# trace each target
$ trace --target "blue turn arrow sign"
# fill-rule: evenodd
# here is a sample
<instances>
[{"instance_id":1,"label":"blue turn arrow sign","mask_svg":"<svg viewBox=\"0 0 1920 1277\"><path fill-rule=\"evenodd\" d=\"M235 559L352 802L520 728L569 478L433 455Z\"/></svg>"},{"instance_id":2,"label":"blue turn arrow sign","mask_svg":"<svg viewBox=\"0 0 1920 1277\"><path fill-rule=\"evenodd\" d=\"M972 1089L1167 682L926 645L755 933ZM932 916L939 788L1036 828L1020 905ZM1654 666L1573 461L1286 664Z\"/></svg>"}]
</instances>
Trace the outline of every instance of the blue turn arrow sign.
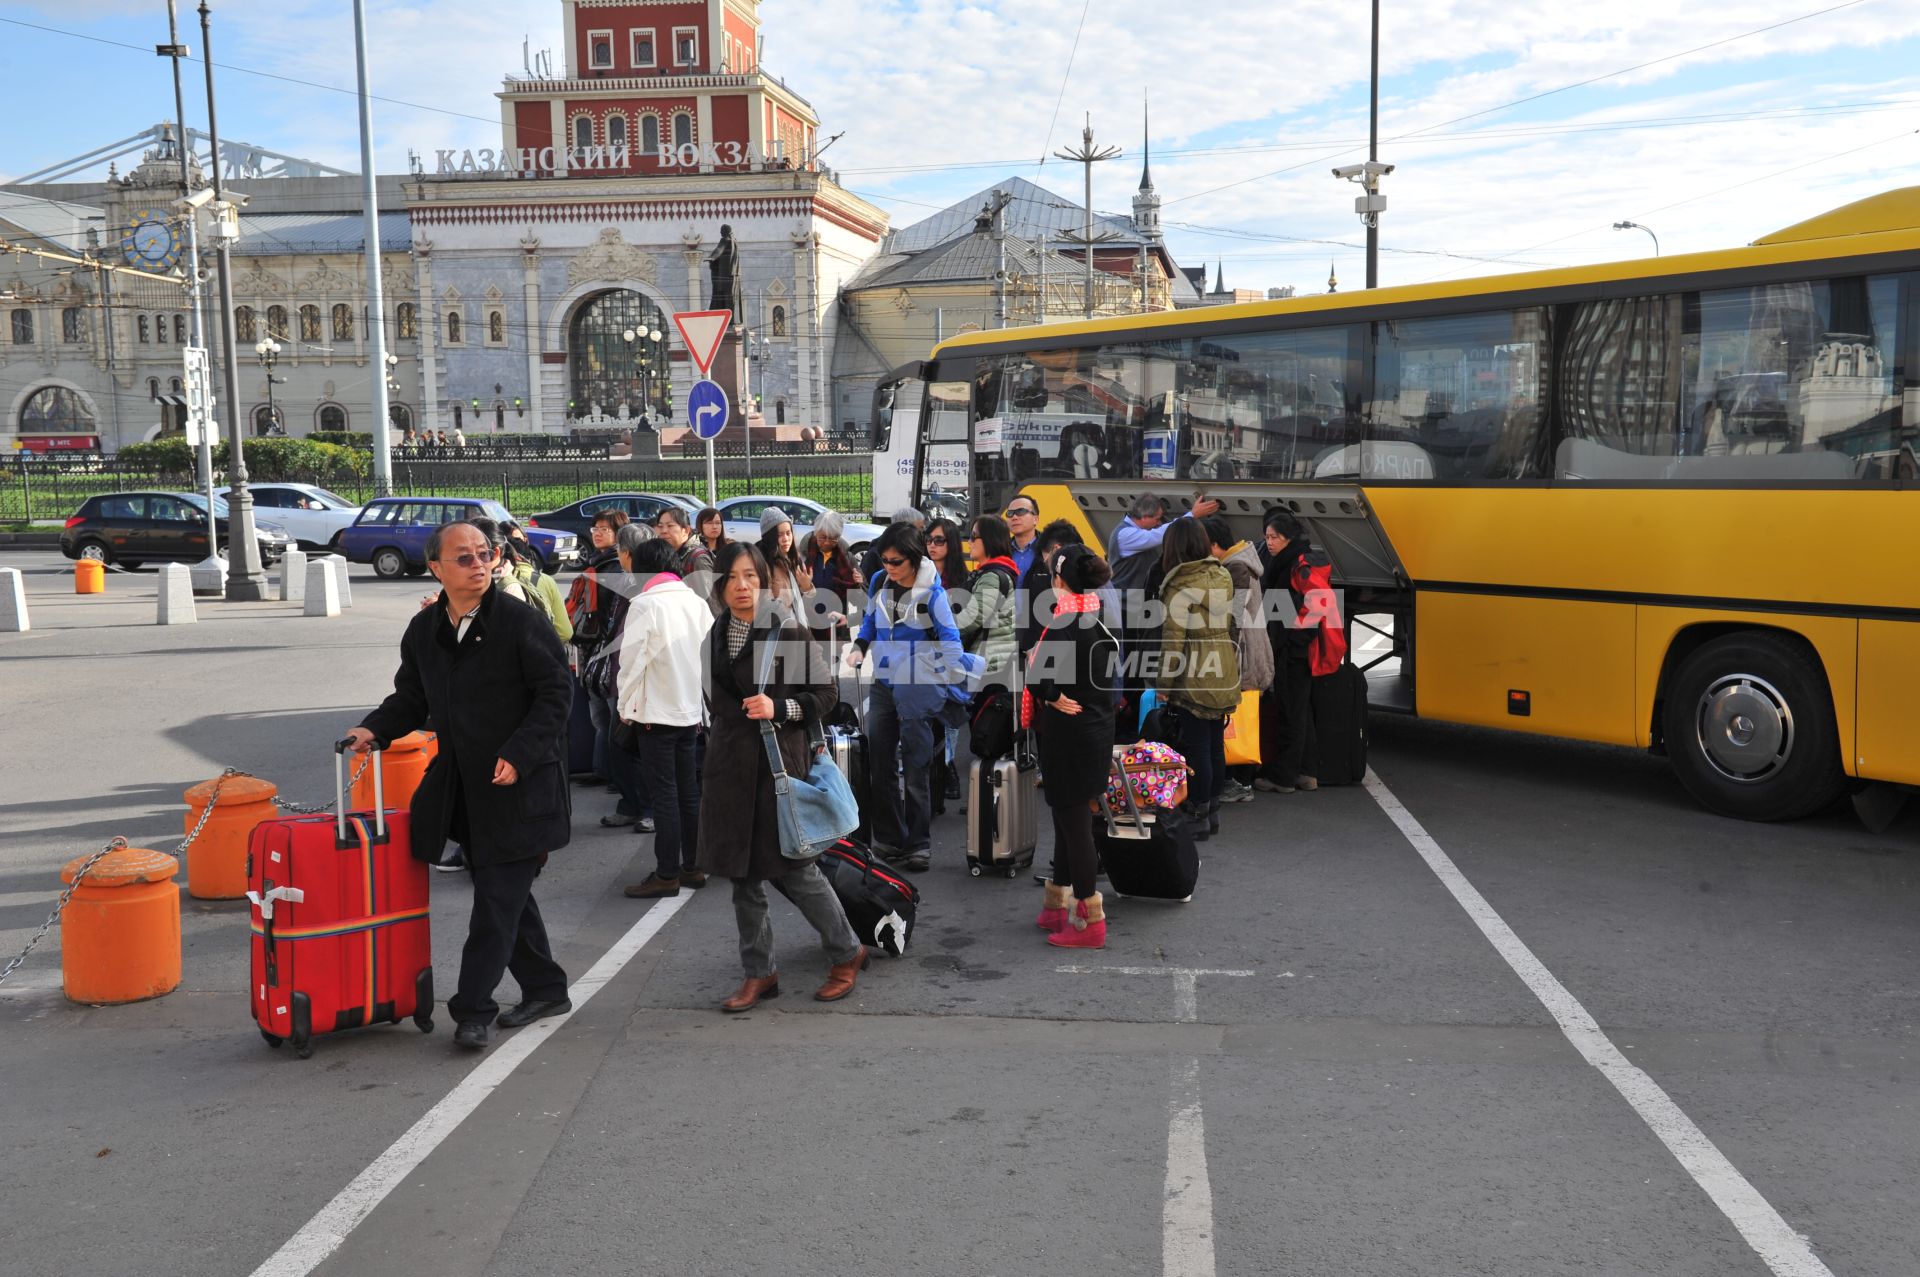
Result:
<instances>
[{"instance_id":1,"label":"blue turn arrow sign","mask_svg":"<svg viewBox=\"0 0 1920 1277\"><path fill-rule=\"evenodd\" d=\"M718 436L727 424L730 414L730 405L724 389L715 382L703 379L694 384L688 395L688 417L696 436L704 440L710 440Z\"/></svg>"}]
</instances>

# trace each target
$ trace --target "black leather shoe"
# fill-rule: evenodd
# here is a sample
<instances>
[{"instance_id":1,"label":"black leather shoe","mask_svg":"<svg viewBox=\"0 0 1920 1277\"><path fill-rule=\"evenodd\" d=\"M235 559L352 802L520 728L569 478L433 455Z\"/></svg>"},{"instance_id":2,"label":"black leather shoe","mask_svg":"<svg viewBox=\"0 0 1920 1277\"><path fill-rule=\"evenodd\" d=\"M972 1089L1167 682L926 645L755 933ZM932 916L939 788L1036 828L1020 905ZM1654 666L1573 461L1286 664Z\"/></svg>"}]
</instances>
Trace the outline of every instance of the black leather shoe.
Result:
<instances>
[{"instance_id":1,"label":"black leather shoe","mask_svg":"<svg viewBox=\"0 0 1920 1277\"><path fill-rule=\"evenodd\" d=\"M531 1000L523 1001L498 1016L497 1023L504 1029L519 1028L543 1018L564 1014L573 1010L570 999L563 998L556 1000Z\"/></svg>"},{"instance_id":2,"label":"black leather shoe","mask_svg":"<svg viewBox=\"0 0 1920 1277\"><path fill-rule=\"evenodd\" d=\"M452 1039L456 1046L471 1050L481 1050L487 1048L489 1041L488 1026L478 1022L462 1022L456 1028Z\"/></svg>"}]
</instances>

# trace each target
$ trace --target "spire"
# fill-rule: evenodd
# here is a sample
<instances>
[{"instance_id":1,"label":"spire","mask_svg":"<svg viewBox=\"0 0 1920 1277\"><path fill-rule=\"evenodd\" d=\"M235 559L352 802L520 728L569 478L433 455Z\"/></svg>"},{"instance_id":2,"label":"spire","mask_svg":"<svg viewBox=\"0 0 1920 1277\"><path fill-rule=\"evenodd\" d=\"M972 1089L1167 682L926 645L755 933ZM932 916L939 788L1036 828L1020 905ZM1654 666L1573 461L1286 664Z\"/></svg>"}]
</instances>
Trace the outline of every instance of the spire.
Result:
<instances>
[{"instance_id":1,"label":"spire","mask_svg":"<svg viewBox=\"0 0 1920 1277\"><path fill-rule=\"evenodd\" d=\"M1328 288L1329 294L1337 292L1338 283L1333 261L1330 257Z\"/></svg>"},{"instance_id":2,"label":"spire","mask_svg":"<svg viewBox=\"0 0 1920 1277\"><path fill-rule=\"evenodd\" d=\"M1152 192L1153 186L1150 169L1150 108L1143 94L1143 170L1139 188L1142 192Z\"/></svg>"},{"instance_id":3,"label":"spire","mask_svg":"<svg viewBox=\"0 0 1920 1277\"><path fill-rule=\"evenodd\" d=\"M1223 259L1219 259L1216 265L1217 271L1215 285L1212 291L1216 294L1225 294L1227 290L1224 281L1224 272Z\"/></svg>"}]
</instances>

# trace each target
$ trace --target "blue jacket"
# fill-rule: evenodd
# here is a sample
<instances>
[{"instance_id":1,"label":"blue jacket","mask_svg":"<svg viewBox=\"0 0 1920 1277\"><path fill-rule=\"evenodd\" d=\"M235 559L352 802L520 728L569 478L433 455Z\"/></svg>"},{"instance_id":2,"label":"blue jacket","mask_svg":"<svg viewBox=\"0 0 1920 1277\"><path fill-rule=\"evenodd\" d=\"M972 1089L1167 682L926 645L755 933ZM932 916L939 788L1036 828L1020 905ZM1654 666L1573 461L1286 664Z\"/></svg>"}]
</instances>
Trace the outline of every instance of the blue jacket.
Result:
<instances>
[{"instance_id":1,"label":"blue jacket","mask_svg":"<svg viewBox=\"0 0 1920 1277\"><path fill-rule=\"evenodd\" d=\"M905 717L933 716L949 703L966 703L985 667L982 658L965 652L953 614L951 601L930 560L922 560L914 585L900 598L898 588L882 573L880 587L869 605L856 639L873 663L875 679L891 688L898 711Z\"/></svg>"}]
</instances>

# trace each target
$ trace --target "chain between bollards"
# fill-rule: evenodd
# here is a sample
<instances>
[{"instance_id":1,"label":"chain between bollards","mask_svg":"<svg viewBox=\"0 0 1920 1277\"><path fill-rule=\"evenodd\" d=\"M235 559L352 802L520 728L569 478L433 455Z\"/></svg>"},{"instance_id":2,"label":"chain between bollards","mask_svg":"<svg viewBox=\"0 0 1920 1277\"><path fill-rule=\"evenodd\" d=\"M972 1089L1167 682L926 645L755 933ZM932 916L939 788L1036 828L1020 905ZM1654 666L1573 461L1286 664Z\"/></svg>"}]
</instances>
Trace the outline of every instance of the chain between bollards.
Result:
<instances>
[{"instance_id":1,"label":"chain between bollards","mask_svg":"<svg viewBox=\"0 0 1920 1277\"><path fill-rule=\"evenodd\" d=\"M52 911L19 953L0 970L0 985L6 981L57 923L66 906L88 872L102 859L113 851L130 847L125 837L118 835L87 859L60 895ZM206 826L226 781L233 777L254 775L241 769L228 767L218 776L195 826L176 847L173 854L180 855L189 850ZM276 798L272 800L277 807L303 814L317 814L332 811L336 803L315 807ZM357 784L373 757L369 753L356 770L349 785Z\"/></svg>"}]
</instances>

